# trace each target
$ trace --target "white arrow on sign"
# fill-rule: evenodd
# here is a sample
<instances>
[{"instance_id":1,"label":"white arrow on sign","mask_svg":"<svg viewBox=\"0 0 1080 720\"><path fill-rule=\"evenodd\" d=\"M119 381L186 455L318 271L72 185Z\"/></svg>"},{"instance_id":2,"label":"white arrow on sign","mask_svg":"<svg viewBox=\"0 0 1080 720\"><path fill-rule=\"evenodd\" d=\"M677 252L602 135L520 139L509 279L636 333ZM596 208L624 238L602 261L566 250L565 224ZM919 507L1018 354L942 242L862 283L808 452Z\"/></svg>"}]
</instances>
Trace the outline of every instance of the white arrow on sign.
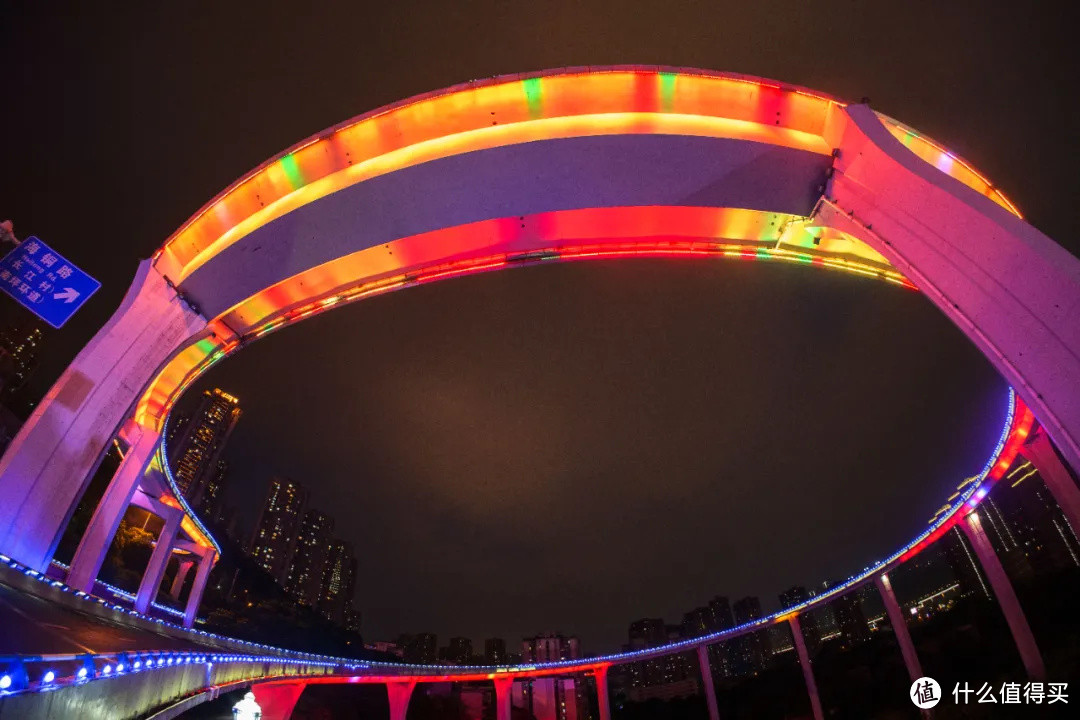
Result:
<instances>
[{"instance_id":1,"label":"white arrow on sign","mask_svg":"<svg viewBox=\"0 0 1080 720\"><path fill-rule=\"evenodd\" d=\"M64 300L67 305L78 298L80 293L71 287L67 287L61 292L53 294L54 299Z\"/></svg>"}]
</instances>

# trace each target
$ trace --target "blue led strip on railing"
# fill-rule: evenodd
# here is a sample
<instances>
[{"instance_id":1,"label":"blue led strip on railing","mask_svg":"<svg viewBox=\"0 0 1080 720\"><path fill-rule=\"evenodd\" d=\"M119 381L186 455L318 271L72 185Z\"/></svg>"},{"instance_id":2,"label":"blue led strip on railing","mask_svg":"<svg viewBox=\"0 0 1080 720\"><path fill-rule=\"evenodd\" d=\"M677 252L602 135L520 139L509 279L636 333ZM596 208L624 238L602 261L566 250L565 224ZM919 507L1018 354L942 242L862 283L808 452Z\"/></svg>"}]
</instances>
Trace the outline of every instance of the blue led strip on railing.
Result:
<instances>
[{"instance_id":1,"label":"blue led strip on railing","mask_svg":"<svg viewBox=\"0 0 1080 720\"><path fill-rule=\"evenodd\" d=\"M165 440L167 436L167 429L171 414L171 410L167 414L162 424L161 437L156 453L164 475L174 495L181 505L183 510L192 520L204 535L208 538L220 557L222 553L221 547L187 502L183 494L180 490L172 475L167 458L165 446Z\"/></svg>"},{"instance_id":2,"label":"blue led strip on railing","mask_svg":"<svg viewBox=\"0 0 1080 720\"><path fill-rule=\"evenodd\" d=\"M137 597L134 594L112 585L97 578L94 583L103 587L115 595L133 603ZM184 612L175 608L152 601L151 606L156 609L171 615L182 618L186 615ZM66 572L70 570L69 566L54 559L50 563ZM53 584L58 587L60 586L55 584L60 581L55 581Z\"/></svg>"},{"instance_id":3,"label":"blue led strip on railing","mask_svg":"<svg viewBox=\"0 0 1080 720\"><path fill-rule=\"evenodd\" d=\"M974 482L930 528L887 558L872 565L838 585L802 604L729 629L660 646L587 658L514 666L463 666L414 664L359 660L292 651L182 627L157 618L148 617L117 605L111 605L101 598L93 598L80 591L75 594L127 613L183 631L287 654L293 657L267 656L226 656L214 655L209 657L250 658L254 661L308 663L312 665L370 669L392 669L414 674L419 670L441 675L483 672L495 673L562 668L598 663L622 663L694 648L704 643L711 643L769 626L799 612L810 609L869 580L873 576L883 571L949 521L978 490L1004 449L1014 418L1016 406L1014 390L1009 388L1007 416L997 445ZM31 657L0 658L0 662L7 660L9 667L0 678L0 686L5 680L11 688L15 677L27 663L37 661ZM0 555L0 561L55 587L73 590L59 581L52 581L37 571L25 567L8 557ZM8 693L7 689L0 687L0 694ZM194 653L202 658L207 653Z\"/></svg>"}]
</instances>

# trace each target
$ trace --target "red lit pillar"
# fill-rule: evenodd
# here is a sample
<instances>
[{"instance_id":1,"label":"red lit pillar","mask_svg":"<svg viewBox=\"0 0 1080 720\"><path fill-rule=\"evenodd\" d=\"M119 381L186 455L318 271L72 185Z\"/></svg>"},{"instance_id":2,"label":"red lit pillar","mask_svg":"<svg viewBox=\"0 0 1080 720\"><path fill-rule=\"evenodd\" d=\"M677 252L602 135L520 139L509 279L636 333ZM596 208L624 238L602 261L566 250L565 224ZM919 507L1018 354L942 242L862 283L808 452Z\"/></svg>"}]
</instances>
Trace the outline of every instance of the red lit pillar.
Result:
<instances>
[{"instance_id":1,"label":"red lit pillar","mask_svg":"<svg viewBox=\"0 0 1080 720\"><path fill-rule=\"evenodd\" d=\"M905 665L912 682L923 677L920 663L910 635L905 616L896 599L890 579L886 573L880 573L875 579L875 583L885 606L891 625L900 648Z\"/></svg>"},{"instance_id":2,"label":"red lit pillar","mask_svg":"<svg viewBox=\"0 0 1080 720\"><path fill-rule=\"evenodd\" d=\"M151 603L155 598L170 557L183 516L183 512L178 509L166 508L172 512L166 512L165 523L160 533L149 562L141 580L135 601L135 611L145 614L148 610Z\"/></svg>"},{"instance_id":3,"label":"red lit pillar","mask_svg":"<svg viewBox=\"0 0 1080 720\"><path fill-rule=\"evenodd\" d=\"M719 714L714 684L708 652L708 645L700 645L697 649L697 654L702 682L703 691L705 695L710 720L719 720Z\"/></svg>"},{"instance_id":4,"label":"red lit pillar","mask_svg":"<svg viewBox=\"0 0 1080 720\"><path fill-rule=\"evenodd\" d=\"M1055 449L1046 431L1040 426L1020 449L1021 454L1032 463L1062 510L1075 535L1080 539L1080 491Z\"/></svg>"},{"instance_id":5,"label":"red lit pillar","mask_svg":"<svg viewBox=\"0 0 1080 720\"><path fill-rule=\"evenodd\" d=\"M495 690L496 708L496 720L510 720L512 711L512 698L513 676L506 676L504 677L495 677L493 680Z\"/></svg>"},{"instance_id":6,"label":"red lit pillar","mask_svg":"<svg viewBox=\"0 0 1080 720\"><path fill-rule=\"evenodd\" d=\"M203 554L197 561L197 568L195 578L185 607L184 626L189 628L193 627L197 611L207 582L208 576L216 558L216 551L212 548L205 548Z\"/></svg>"},{"instance_id":7,"label":"red lit pillar","mask_svg":"<svg viewBox=\"0 0 1080 720\"><path fill-rule=\"evenodd\" d=\"M974 548L1007 622L1021 656L1026 672L1030 678L1037 681L1045 679L1045 667L1041 655L1012 585L983 528L978 514L972 510L959 524Z\"/></svg>"},{"instance_id":8,"label":"red lit pillar","mask_svg":"<svg viewBox=\"0 0 1080 720\"><path fill-rule=\"evenodd\" d=\"M417 682L413 679L399 682L388 682L386 685L390 711L389 720L405 720L408 706L410 699Z\"/></svg>"},{"instance_id":9,"label":"red lit pillar","mask_svg":"<svg viewBox=\"0 0 1080 720\"><path fill-rule=\"evenodd\" d=\"M598 703L599 720L611 720L610 704L608 680L608 666L604 666L594 671L594 677L596 686Z\"/></svg>"},{"instance_id":10,"label":"red lit pillar","mask_svg":"<svg viewBox=\"0 0 1080 720\"><path fill-rule=\"evenodd\" d=\"M255 695L256 702L261 706L261 720L288 720L292 713L298 700L306 685L302 682L277 682L253 685L251 690Z\"/></svg>"},{"instance_id":11,"label":"red lit pillar","mask_svg":"<svg viewBox=\"0 0 1080 720\"><path fill-rule=\"evenodd\" d=\"M194 563L192 560L180 560L178 567L177 572L173 580L170 590L170 596L175 600L179 601L183 585L187 575Z\"/></svg>"},{"instance_id":12,"label":"red lit pillar","mask_svg":"<svg viewBox=\"0 0 1080 720\"><path fill-rule=\"evenodd\" d=\"M814 720L823 720L823 713L815 678L797 615L792 615L789 620L793 637L811 704Z\"/></svg>"},{"instance_id":13,"label":"red lit pillar","mask_svg":"<svg viewBox=\"0 0 1080 720\"><path fill-rule=\"evenodd\" d=\"M129 505L141 478L152 458L160 438L158 434L142 428L132 428L132 434L138 433L138 437L128 450L97 507L75 553L66 581L69 586L87 593L91 593L99 571L125 512Z\"/></svg>"}]
</instances>

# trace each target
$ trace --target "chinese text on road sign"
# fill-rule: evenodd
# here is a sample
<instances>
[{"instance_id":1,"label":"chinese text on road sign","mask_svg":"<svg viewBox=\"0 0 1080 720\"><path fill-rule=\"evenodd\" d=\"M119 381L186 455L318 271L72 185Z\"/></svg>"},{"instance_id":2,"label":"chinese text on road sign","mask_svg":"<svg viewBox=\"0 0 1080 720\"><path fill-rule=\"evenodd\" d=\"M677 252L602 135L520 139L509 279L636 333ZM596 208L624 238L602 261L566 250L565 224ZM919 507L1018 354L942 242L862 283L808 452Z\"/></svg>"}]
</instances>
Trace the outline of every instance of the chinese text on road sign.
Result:
<instances>
[{"instance_id":1,"label":"chinese text on road sign","mask_svg":"<svg viewBox=\"0 0 1080 720\"><path fill-rule=\"evenodd\" d=\"M79 309L92 294L100 288L101 284L34 237L29 237L0 260L0 289L5 292L54 327L59 328Z\"/></svg>"}]
</instances>

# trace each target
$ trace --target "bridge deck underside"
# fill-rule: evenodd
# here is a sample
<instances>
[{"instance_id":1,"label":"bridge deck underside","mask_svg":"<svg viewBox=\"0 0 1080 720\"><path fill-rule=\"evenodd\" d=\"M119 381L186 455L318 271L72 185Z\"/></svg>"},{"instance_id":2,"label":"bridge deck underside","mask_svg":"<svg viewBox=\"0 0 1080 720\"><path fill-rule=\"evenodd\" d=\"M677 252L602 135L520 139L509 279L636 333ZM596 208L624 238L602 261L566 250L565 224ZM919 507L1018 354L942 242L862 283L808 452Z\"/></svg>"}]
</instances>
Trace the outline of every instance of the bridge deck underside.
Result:
<instances>
[{"instance_id":1,"label":"bridge deck underside","mask_svg":"<svg viewBox=\"0 0 1080 720\"><path fill-rule=\"evenodd\" d=\"M488 220L588 208L663 206L737 208L802 216L811 214L832 159L821 153L742 140L672 135L615 135L548 140L488 149L431 161L360 182L304 205L238 239L179 285L209 319L217 316L263 289L324 263L405 237Z\"/></svg>"}]
</instances>

